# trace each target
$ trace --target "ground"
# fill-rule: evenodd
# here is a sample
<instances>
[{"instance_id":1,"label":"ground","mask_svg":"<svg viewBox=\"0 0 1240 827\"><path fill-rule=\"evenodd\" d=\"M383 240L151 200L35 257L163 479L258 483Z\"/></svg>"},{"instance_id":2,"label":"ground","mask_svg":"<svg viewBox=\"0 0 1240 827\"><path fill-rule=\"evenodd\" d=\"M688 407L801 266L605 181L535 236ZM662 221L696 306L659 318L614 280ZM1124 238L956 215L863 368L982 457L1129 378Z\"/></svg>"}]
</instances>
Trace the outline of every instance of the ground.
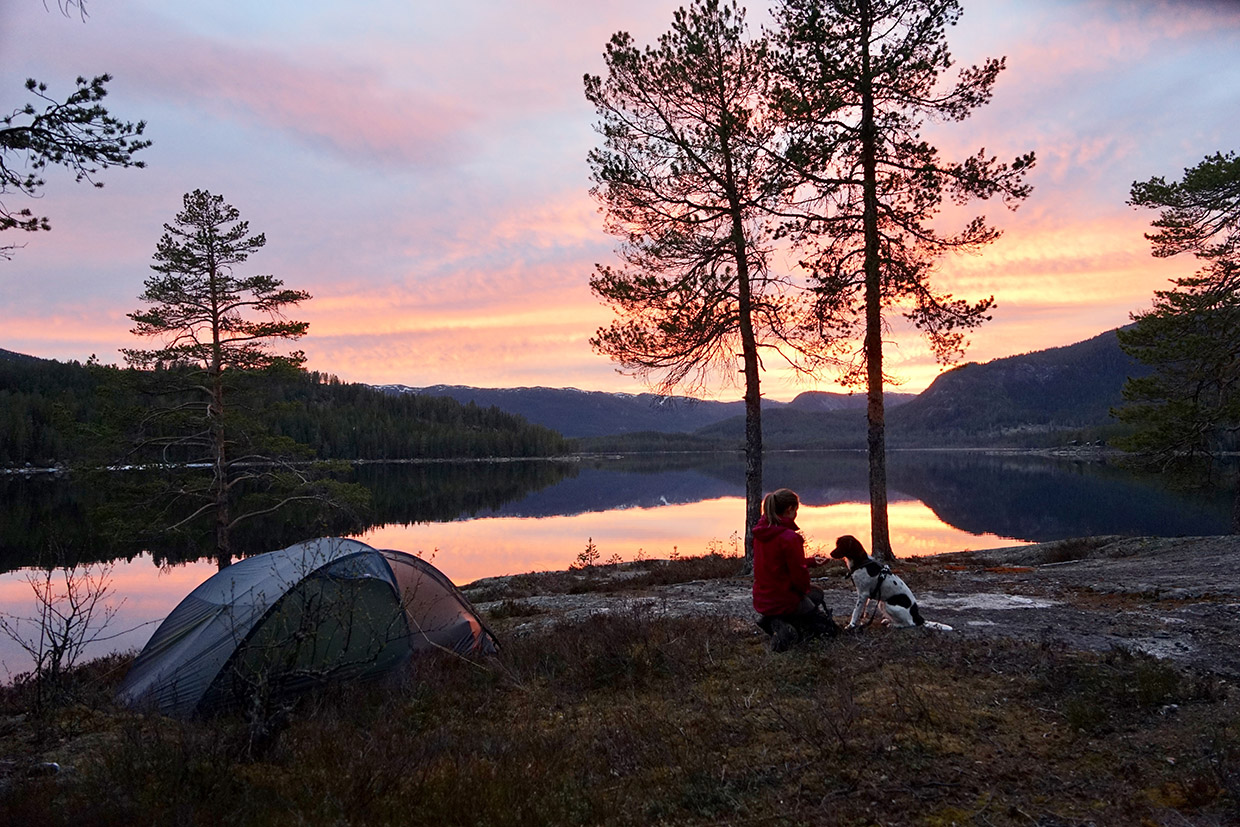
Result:
<instances>
[{"instance_id":1,"label":"ground","mask_svg":"<svg viewBox=\"0 0 1240 827\"><path fill-rule=\"evenodd\" d=\"M1238 539L1230 538L1097 538L902 560L894 566L917 594L927 618L953 629L894 630L877 624L774 654L757 628L739 558L716 554L488 579L463 589L502 640L498 659L426 656L395 681L332 686L287 705L258 689L237 714L185 721L119 708L112 699L129 658L118 656L82 665L61 686L27 683L0 691L0 824L463 824L906 825L978 827L1219 827L1240 824L1240 718L1235 689L1240 672ZM846 620L854 599L835 561L818 578L839 621Z\"/></svg>"},{"instance_id":2,"label":"ground","mask_svg":"<svg viewBox=\"0 0 1240 827\"><path fill-rule=\"evenodd\" d=\"M1240 568L1240 536L1182 538L1093 537L1026 546L944 554L899 560L893 567L915 592L925 618L952 626L952 632L914 632L1053 642L1075 651L1105 651L1117 648L1141 652L1230 679L1240 678ZM737 576L626 591L530 594L528 578L491 578L465 587L479 609L493 613L507 600L518 600L531 614L511 629L519 635L521 627L647 603L670 615L713 614L730 617L743 626L756 618L750 603L750 579ZM814 582L823 587L837 620L846 622L856 596L850 582L844 581L842 565L832 562ZM601 567L599 572L577 572L579 578L633 576L633 569ZM875 633L875 627L858 630L853 634Z\"/></svg>"}]
</instances>

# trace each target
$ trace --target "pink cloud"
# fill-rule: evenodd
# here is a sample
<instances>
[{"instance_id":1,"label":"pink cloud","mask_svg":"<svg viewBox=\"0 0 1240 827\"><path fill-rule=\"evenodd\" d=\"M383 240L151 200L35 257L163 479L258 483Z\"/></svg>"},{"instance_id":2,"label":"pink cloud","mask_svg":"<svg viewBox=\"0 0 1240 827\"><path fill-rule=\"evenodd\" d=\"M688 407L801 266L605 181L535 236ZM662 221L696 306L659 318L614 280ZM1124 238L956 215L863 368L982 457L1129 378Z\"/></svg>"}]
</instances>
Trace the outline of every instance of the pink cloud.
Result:
<instances>
[{"instance_id":1,"label":"pink cloud","mask_svg":"<svg viewBox=\"0 0 1240 827\"><path fill-rule=\"evenodd\" d=\"M306 142L364 161L403 164L426 164L461 151L460 136L477 118L456 101L386 86L361 67L339 63L332 65L299 65L277 55L256 53L217 43L190 42L170 46L165 54L145 53L129 68L154 90L173 100L195 99L217 113L240 116L273 126Z\"/></svg>"},{"instance_id":2,"label":"pink cloud","mask_svg":"<svg viewBox=\"0 0 1240 827\"><path fill-rule=\"evenodd\" d=\"M373 335L363 332L316 338L305 343L312 367L329 370L352 381L425 385L445 383L497 387L534 384L562 386L577 385L593 389L607 360L591 354L587 339L592 330L587 319L574 318L562 309L541 319L516 319L494 326L480 324L441 325Z\"/></svg>"},{"instance_id":3,"label":"pink cloud","mask_svg":"<svg viewBox=\"0 0 1240 827\"><path fill-rule=\"evenodd\" d=\"M271 126L309 145L318 146L358 161L386 164L425 164L460 155L467 147L463 137L479 120L478 114L449 91L434 93L426 83L415 83L406 88L394 83L367 56L344 57L339 50L301 48L295 58L280 52L277 43L254 47L239 40L226 42L183 29L169 18L150 13L136 30L119 31L129 22L119 15L102 15L74 31L58 32L56 61L67 72L81 72L80 66L100 66L122 79L127 90L144 89L174 104L190 106L218 117ZM129 43L123 52L112 48L113 38Z\"/></svg>"}]
</instances>

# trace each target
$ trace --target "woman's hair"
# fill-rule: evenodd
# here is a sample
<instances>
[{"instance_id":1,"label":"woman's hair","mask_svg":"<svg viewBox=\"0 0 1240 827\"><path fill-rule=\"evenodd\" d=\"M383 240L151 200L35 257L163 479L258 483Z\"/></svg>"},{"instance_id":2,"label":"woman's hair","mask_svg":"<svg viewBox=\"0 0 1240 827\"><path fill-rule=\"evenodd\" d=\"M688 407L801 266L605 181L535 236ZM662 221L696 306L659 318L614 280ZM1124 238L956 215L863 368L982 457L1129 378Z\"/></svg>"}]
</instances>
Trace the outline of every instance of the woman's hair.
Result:
<instances>
[{"instance_id":1,"label":"woman's hair","mask_svg":"<svg viewBox=\"0 0 1240 827\"><path fill-rule=\"evenodd\" d=\"M767 495L764 499L762 505L762 513L771 524L780 524L779 515L784 513L794 506L799 504L798 495L790 489L782 488Z\"/></svg>"}]
</instances>

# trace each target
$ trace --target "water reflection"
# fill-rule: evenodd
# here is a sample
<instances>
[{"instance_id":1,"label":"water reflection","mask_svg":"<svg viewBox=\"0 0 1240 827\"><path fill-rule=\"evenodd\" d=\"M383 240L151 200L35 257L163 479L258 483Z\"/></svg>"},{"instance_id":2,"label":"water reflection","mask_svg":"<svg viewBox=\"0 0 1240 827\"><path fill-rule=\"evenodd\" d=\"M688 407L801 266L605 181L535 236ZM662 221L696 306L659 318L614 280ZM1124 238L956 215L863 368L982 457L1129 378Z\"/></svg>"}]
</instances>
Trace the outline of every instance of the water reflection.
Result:
<instances>
[{"instance_id":1,"label":"water reflection","mask_svg":"<svg viewBox=\"0 0 1240 827\"><path fill-rule=\"evenodd\" d=\"M493 575L568 568L591 541L597 548L600 561L649 559L701 554L714 549L726 554L740 554L745 502L741 497L724 497L710 500L645 507L635 506L547 517L491 516L443 524L388 525L366 531L357 538L376 546L411 551L430 560L458 584ZM927 506L915 500L901 499L889 505L893 544L901 556L1021 544L1019 540L987 533L970 534L943 523ZM811 550L822 546L828 552L839 534L850 533L869 538L868 503L845 502L829 505L802 505L798 518Z\"/></svg>"},{"instance_id":2,"label":"water reflection","mask_svg":"<svg viewBox=\"0 0 1240 827\"><path fill-rule=\"evenodd\" d=\"M901 451L889 455L889 500L923 502L942 522L972 536L990 535L1036 542L1099 534L1180 536L1228 533L1230 494L1175 491L1156 478L1138 476L1113 464L1020 455L1003 456L973 452ZM580 462L572 478L470 516L545 517L743 497L743 462L737 457L712 457L708 462L682 458L678 467L642 460L597 460ZM764 475L768 488L794 488L808 506L868 502L868 469L864 452L782 452L767 457Z\"/></svg>"},{"instance_id":3,"label":"water reflection","mask_svg":"<svg viewBox=\"0 0 1240 827\"><path fill-rule=\"evenodd\" d=\"M255 551L276 549L326 532L352 535L374 545L423 554L458 584L488 576L567 567L592 540L602 560L657 558L739 548L743 519L743 461L735 456L595 460L577 461L360 466L352 478L372 491L371 512L332 524L320 516L287 515L254 526L241 545ZM956 452L894 452L889 461L891 533L897 555L908 556L1099 534L1180 536L1227 533L1229 525L1229 495L1190 496L1106 464ZM86 560L116 560L112 583L124 603L112 631L132 630L91 653L141 647L160 618L215 569L198 551L121 542L99 513L112 495L110 486L84 486L64 479L0 477L0 569L0 612L29 617L35 613L23 567L38 565L50 549L64 549ZM830 545L839 533L868 538L867 468L862 452L772 454L765 465L768 487L789 486L802 495L800 521L812 545ZM11 641L0 639L1 678L25 670L29 663Z\"/></svg>"},{"instance_id":4,"label":"water reflection","mask_svg":"<svg viewBox=\"0 0 1240 827\"><path fill-rule=\"evenodd\" d=\"M147 524L166 525L169 519L148 506L151 474L126 472L82 478L45 475L0 475L0 572L41 565L53 557L93 562L132 558L145 553L161 565L193 562L211 556L209 529L199 532L197 537L150 536ZM351 468L342 481L358 483L370 492L370 507L360 511L333 510L316 504L285 508L270 517L242 522L232 535L233 546L241 556L282 548L315 536L355 534L377 524L451 521L492 510L573 475L577 467L569 462L515 461L483 463L366 464Z\"/></svg>"}]
</instances>

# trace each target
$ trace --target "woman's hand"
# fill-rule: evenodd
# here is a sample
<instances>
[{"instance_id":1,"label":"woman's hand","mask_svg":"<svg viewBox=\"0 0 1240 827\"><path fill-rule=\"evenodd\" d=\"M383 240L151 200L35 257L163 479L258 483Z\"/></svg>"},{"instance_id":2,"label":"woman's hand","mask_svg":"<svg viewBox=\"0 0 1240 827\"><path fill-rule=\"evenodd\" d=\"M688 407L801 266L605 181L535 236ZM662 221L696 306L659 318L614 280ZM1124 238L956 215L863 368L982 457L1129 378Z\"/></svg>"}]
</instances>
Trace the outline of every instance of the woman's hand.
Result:
<instances>
[{"instance_id":1,"label":"woman's hand","mask_svg":"<svg viewBox=\"0 0 1240 827\"><path fill-rule=\"evenodd\" d=\"M829 559L819 554L814 554L810 561L813 566L817 567L825 565L829 562Z\"/></svg>"}]
</instances>

